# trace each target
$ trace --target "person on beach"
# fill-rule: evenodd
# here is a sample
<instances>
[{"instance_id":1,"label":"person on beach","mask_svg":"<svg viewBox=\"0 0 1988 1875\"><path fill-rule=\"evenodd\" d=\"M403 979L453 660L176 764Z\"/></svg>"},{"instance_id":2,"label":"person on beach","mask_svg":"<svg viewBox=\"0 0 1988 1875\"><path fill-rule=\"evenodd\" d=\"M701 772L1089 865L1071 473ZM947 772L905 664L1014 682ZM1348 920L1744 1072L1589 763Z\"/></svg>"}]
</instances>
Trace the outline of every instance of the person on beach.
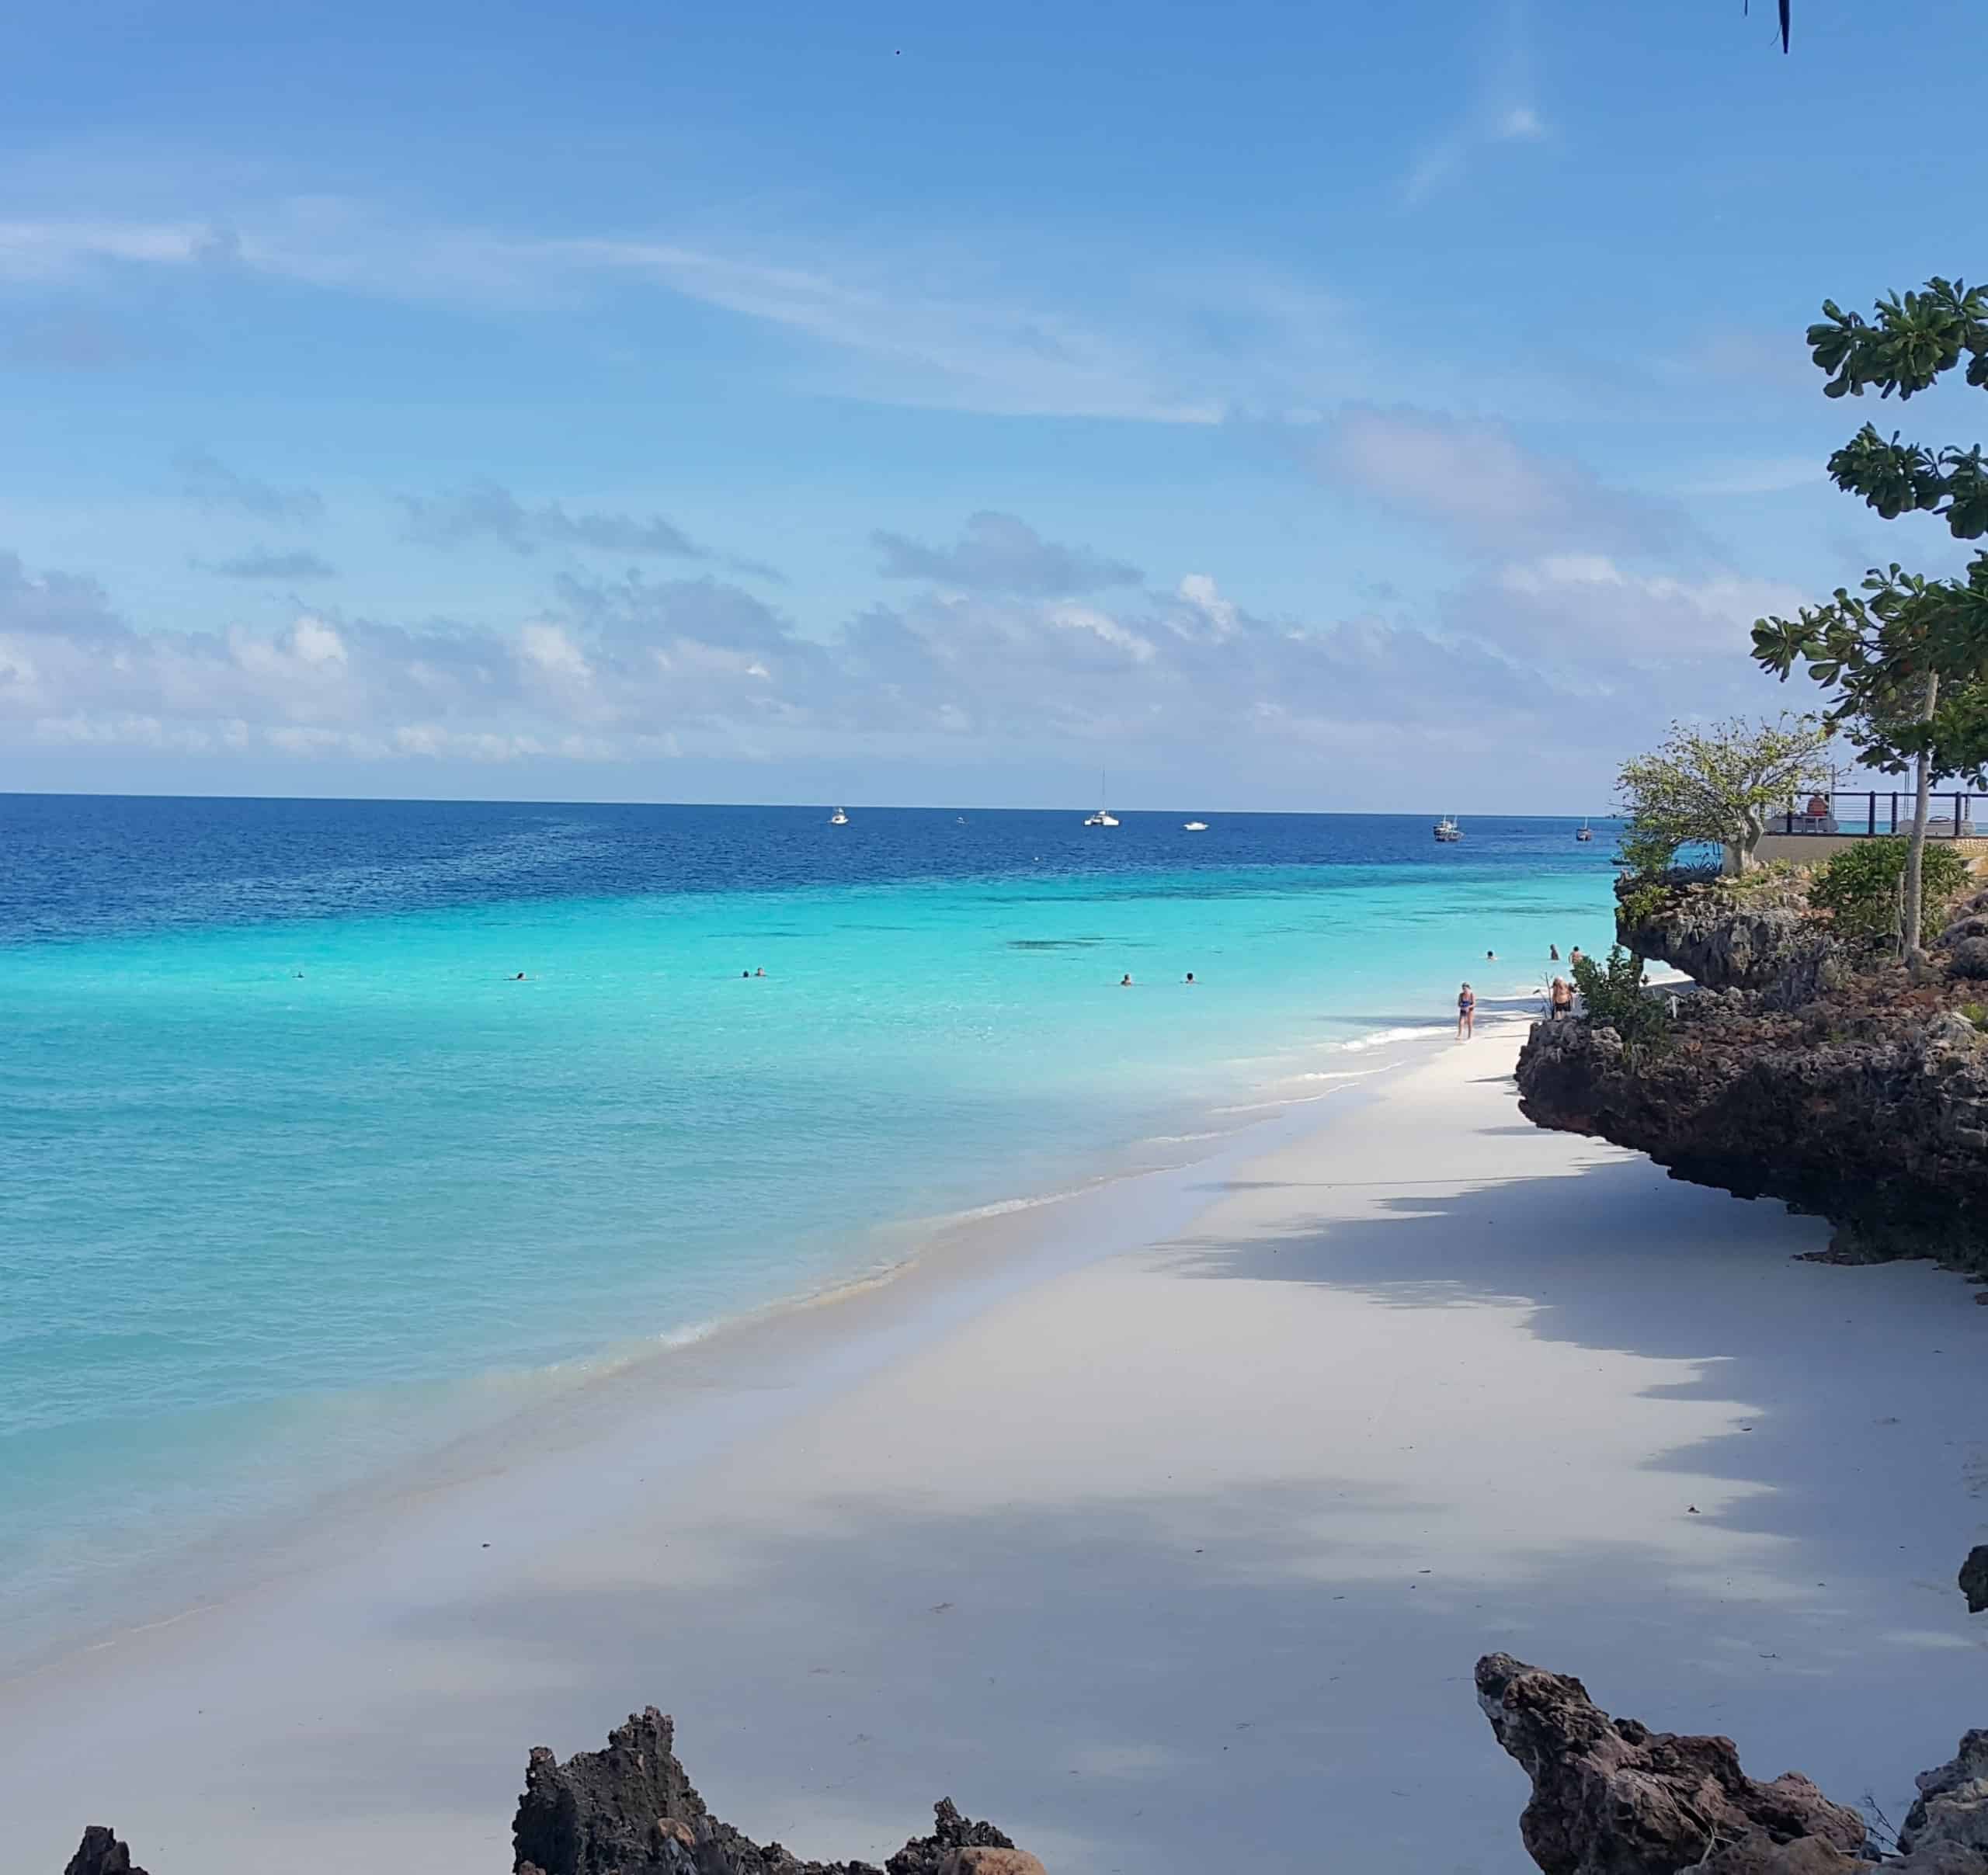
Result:
<instances>
[{"instance_id":1,"label":"person on beach","mask_svg":"<svg viewBox=\"0 0 1988 1875\"><path fill-rule=\"evenodd\" d=\"M1458 1039L1471 1039L1474 1033L1475 995L1471 986L1467 981L1461 984L1457 1000L1458 1019Z\"/></svg>"},{"instance_id":2,"label":"person on beach","mask_svg":"<svg viewBox=\"0 0 1988 1875\"><path fill-rule=\"evenodd\" d=\"M1552 980L1550 988L1550 1019L1556 1021L1572 1014L1573 994L1571 988L1563 977L1555 975Z\"/></svg>"}]
</instances>

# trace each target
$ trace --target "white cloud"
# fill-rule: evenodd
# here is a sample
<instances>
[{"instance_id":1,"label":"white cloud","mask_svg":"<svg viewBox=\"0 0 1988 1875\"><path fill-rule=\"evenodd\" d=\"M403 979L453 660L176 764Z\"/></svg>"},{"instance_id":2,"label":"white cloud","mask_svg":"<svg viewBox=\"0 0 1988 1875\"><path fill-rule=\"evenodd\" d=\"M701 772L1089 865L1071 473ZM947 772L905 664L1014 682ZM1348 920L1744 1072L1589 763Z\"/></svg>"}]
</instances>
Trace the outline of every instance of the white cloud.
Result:
<instances>
[{"instance_id":1,"label":"white cloud","mask_svg":"<svg viewBox=\"0 0 1988 1875\"><path fill-rule=\"evenodd\" d=\"M1312 450L1312 461L1326 481L1343 491L1378 503L1419 522L1432 524L1451 543L1471 552L1506 554L1583 548L1635 554L1671 550L1694 543L1692 525L1676 505L1609 484L1577 462L1531 450L1504 424L1405 407L1389 408L1355 405L1325 428Z\"/></svg>"}]
</instances>

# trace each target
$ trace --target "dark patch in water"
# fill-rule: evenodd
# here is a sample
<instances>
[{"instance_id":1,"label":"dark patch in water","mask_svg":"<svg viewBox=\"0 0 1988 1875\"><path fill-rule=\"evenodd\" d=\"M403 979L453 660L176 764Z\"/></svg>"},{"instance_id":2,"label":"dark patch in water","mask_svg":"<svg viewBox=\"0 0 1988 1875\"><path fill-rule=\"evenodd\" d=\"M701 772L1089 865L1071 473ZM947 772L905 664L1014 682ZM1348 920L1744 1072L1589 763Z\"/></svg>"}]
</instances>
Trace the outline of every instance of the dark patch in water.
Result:
<instances>
[{"instance_id":1,"label":"dark patch in water","mask_svg":"<svg viewBox=\"0 0 1988 1875\"><path fill-rule=\"evenodd\" d=\"M1086 937L1061 939L1020 939L1007 941L1008 947L1030 950L1052 950L1086 948L1102 945L1112 941L1103 938Z\"/></svg>"}]
</instances>

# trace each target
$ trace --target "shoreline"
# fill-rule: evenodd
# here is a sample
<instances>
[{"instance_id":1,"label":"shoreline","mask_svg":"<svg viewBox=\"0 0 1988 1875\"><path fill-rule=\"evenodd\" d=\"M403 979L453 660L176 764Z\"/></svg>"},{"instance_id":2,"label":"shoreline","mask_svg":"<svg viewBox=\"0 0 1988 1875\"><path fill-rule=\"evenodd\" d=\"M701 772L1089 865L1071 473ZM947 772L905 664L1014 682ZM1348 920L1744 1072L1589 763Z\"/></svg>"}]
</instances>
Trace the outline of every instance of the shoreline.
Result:
<instances>
[{"instance_id":1,"label":"shoreline","mask_svg":"<svg viewBox=\"0 0 1988 1875\"><path fill-rule=\"evenodd\" d=\"M1213 1815L1242 1804L1263 1827L1347 1829L1384 1865L1518 1870L1515 1793L1463 1686L1481 1640L1584 1675L1604 1703L1682 1725L1718 1714L1748 1759L1799 1764L1823 1780L1850 1753L1875 1776L1867 1739L1826 1741L1790 1691L1824 1672L1877 1705L1897 1700L1899 1761L1932 1762L1971 1711L1973 1637L1950 1580L1979 1516L1958 1464L1922 1442L1979 1401L1952 1349L1978 1328L1959 1280L1912 1265L1848 1272L1791 1262L1820 1227L1687 1187L1614 1149L1514 1124L1507 1072L1523 1031L1511 1020L1242 1132L1194 1164L1078 1196L1060 1244L905 1272L858 1295L677 1349L669 1386L628 1373L532 1428L532 1449L429 1484L248 1593L0 1685L0 1746L28 1866L59 1866L85 1821L113 1821L152 1866L248 1870L282 1842L306 1866L396 1853L443 1872L496 1867L526 1746L589 1747L631 1707L673 1707L686 1760L724 1813L816 1853L870 1853L946 1791L1031 1844L1057 1871L1203 1866ZM1386 1834L1372 1792L1431 1776L1430 1727L1459 1794L1451 1825ZM132 1739L74 1755L109 1709ZM1855 1350L1863 1371L1845 1387L1817 1367ZM363 1817L333 1800L343 1787L376 1791ZM1206 1731L1208 1701L1239 1710Z\"/></svg>"},{"instance_id":2,"label":"shoreline","mask_svg":"<svg viewBox=\"0 0 1988 1875\"><path fill-rule=\"evenodd\" d=\"M499 1413L268 1518L232 1519L170 1557L162 1589L155 1566L127 1572L99 1615L68 1626L0 1660L0 1701L13 1687L148 1632L199 1620L285 1578L323 1567L326 1555L388 1536L428 1498L523 1464L554 1464L566 1450L607 1435L616 1419L677 1395L702 1398L728 1362L789 1359L817 1325L851 1345L843 1359L813 1350L828 1373L845 1372L848 1359L888 1359L897 1339L956 1319L959 1311L1081 1262L1135 1247L1194 1208L1180 1188L1195 1174L1257 1149L1282 1130L1329 1124L1311 1110L1326 1101L1345 1107L1367 1082L1412 1064L1424 1047L1450 1039L1448 1026L1436 1019L1419 1031L1397 1026L1324 1047L1358 1064L1272 1078L1256 1090L1263 1098L1208 1109L1201 1119L1230 1124L1117 1147L1114 1163L1083 1184L996 1200L960 1212L871 1226L864 1238L885 1259L816 1288L796 1290L687 1328L668 1331L552 1366L496 1371L428 1384L419 1391L461 1394L492 1388L513 1398ZM1483 1003L1485 1029L1521 1020L1524 997L1511 996ZM1139 1155L1155 1143L1202 1148L1155 1164ZM1332 1085L1277 1094L1297 1080ZM143 1606L129 1607L130 1590L142 1581Z\"/></svg>"}]
</instances>

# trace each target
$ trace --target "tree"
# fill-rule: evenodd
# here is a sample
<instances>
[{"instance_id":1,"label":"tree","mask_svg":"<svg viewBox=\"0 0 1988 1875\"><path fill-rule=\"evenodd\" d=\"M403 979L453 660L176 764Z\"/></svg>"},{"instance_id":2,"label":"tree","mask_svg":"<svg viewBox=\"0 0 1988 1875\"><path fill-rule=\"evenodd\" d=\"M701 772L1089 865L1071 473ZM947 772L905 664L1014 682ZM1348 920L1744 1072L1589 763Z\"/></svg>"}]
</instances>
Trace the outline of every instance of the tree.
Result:
<instances>
[{"instance_id":1,"label":"tree","mask_svg":"<svg viewBox=\"0 0 1988 1875\"><path fill-rule=\"evenodd\" d=\"M1743 871L1751 866L1753 853L1771 814L1799 790L1820 778L1817 755L1828 738L1829 729L1815 717L1783 717L1753 724L1736 719L1698 729L1673 723L1668 740L1656 751L1624 763L1617 781L1621 808L1631 823L1624 850L1641 871L1653 871L1659 854L1667 861L1684 845L1713 842L1733 848Z\"/></svg>"},{"instance_id":2,"label":"tree","mask_svg":"<svg viewBox=\"0 0 1988 1875\"><path fill-rule=\"evenodd\" d=\"M1919 955L1926 823L1931 782L1937 775L1964 773L1978 780L1988 760L1988 553L1979 553L1960 578L1933 582L1892 566L1868 574L1861 598L1839 588L1830 605L1803 609L1795 622L1776 617L1756 621L1753 656L1784 680L1799 660L1812 678L1838 693L1827 722L1853 724L1864 762L1891 773L1914 769L1916 807L1904 886L1909 955ZM1934 276L1922 291L1880 298L1871 321L1828 300L1806 335L1816 366L1830 374L1826 395L1897 394L1903 403L1962 365L1967 384L1988 390L1988 292ZM1971 540L1988 533L1988 474L1981 446L1929 447L1882 436L1868 422L1828 460L1831 479L1889 520L1911 512L1937 515L1955 538Z\"/></svg>"},{"instance_id":3,"label":"tree","mask_svg":"<svg viewBox=\"0 0 1988 1875\"><path fill-rule=\"evenodd\" d=\"M1832 398L1862 395L1868 387L1906 401L1967 360L1964 380L1977 389L1988 389L1988 292L1934 276L1922 292L1890 294L1876 302L1873 323L1826 300L1823 320L1809 327L1806 337L1816 366L1830 374L1824 394ZM1882 437L1868 422L1851 440L1830 456L1827 470L1839 488L1858 495L1887 520L1910 511L1935 513L1945 519L1957 539L1976 539L1988 533L1988 474L1981 446L1930 447Z\"/></svg>"}]
</instances>

